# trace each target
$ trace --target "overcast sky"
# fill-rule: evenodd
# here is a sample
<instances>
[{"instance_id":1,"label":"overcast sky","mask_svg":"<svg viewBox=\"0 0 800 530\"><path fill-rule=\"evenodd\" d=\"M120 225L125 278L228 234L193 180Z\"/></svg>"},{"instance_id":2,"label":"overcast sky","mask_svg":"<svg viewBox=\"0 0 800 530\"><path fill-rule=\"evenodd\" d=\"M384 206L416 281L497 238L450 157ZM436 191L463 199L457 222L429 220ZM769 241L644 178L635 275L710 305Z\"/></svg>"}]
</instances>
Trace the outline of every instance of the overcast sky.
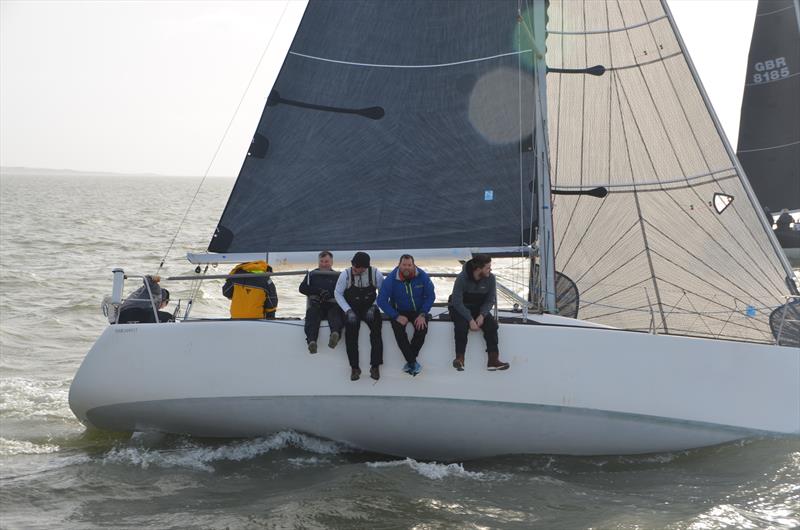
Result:
<instances>
[{"instance_id":1,"label":"overcast sky","mask_svg":"<svg viewBox=\"0 0 800 530\"><path fill-rule=\"evenodd\" d=\"M277 0L229 2L168 1L156 2L91 1L87 2L1 1L0 6L0 165L170 175L203 175L211 164L209 176L236 176L263 106L304 10L305 0ZM726 132L735 146L748 49L757 0L669 0L669 5ZM213 156L231 119L233 124L212 166ZM242 107L235 112L244 95ZM265 50L263 62L256 68Z\"/></svg>"}]
</instances>

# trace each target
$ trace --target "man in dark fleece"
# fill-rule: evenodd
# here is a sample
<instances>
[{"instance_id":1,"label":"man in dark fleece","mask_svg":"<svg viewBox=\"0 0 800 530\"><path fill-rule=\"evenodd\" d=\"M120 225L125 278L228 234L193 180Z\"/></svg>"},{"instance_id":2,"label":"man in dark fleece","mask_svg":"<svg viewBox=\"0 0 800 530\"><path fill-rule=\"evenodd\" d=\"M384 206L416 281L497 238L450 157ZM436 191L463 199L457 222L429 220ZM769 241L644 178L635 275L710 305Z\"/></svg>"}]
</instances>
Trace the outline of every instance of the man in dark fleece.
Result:
<instances>
[{"instance_id":1,"label":"man in dark fleece","mask_svg":"<svg viewBox=\"0 0 800 530\"><path fill-rule=\"evenodd\" d=\"M334 293L339 274L332 269L333 259L333 254L327 250L319 253L318 258L319 267L309 272L299 287L300 292L308 297L308 301L305 318L305 332L309 353L316 353L318 336L321 320L325 319L329 322L330 332L328 347L335 348L340 338L344 324L342 311L335 300Z\"/></svg>"},{"instance_id":2,"label":"man in dark fleece","mask_svg":"<svg viewBox=\"0 0 800 530\"><path fill-rule=\"evenodd\" d=\"M491 257L484 254L475 254L472 259L466 262L462 271L456 279L449 302L449 311L454 324L456 356L452 366L461 372L464 368L468 332L482 330L486 341L488 358L487 368L491 371L508 369L510 365L499 360L498 335L498 325L491 313L496 301L496 278L491 272Z\"/></svg>"}]
</instances>

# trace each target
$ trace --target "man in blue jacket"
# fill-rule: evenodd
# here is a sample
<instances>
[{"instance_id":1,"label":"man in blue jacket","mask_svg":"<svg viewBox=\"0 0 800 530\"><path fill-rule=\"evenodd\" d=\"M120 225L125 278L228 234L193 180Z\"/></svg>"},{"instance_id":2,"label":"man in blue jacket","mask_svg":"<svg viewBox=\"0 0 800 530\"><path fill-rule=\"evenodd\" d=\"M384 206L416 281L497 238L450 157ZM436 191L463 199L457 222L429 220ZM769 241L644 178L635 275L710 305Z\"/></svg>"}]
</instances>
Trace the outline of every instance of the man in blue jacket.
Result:
<instances>
[{"instance_id":1,"label":"man in blue jacket","mask_svg":"<svg viewBox=\"0 0 800 530\"><path fill-rule=\"evenodd\" d=\"M378 295L377 302L380 309L390 317L392 326L398 345L404 356L406 363L403 370L411 375L415 376L421 372L421 365L416 361L426 335L430 311L435 299L434 286L426 272L416 267L414 259L411 255L404 254L400 259L399 264L384 280ZM410 343L406 332L406 325L413 322L414 333Z\"/></svg>"}]
</instances>

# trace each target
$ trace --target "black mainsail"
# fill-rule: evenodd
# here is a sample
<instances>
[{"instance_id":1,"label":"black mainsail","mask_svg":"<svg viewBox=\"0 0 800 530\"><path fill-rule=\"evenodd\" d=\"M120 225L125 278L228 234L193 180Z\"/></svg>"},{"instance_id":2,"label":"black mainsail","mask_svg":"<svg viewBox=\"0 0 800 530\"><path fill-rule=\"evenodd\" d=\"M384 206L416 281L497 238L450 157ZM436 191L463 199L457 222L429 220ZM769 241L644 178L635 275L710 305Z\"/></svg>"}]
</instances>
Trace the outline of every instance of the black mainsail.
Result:
<instances>
[{"instance_id":1,"label":"black mainsail","mask_svg":"<svg viewBox=\"0 0 800 530\"><path fill-rule=\"evenodd\" d=\"M517 246L531 243L531 227L535 221L532 189L533 77L518 48L519 0L467 0L335 1L311 0L265 107L252 144L208 250L215 252L287 252L320 249L391 249Z\"/></svg>"},{"instance_id":2,"label":"black mainsail","mask_svg":"<svg viewBox=\"0 0 800 530\"><path fill-rule=\"evenodd\" d=\"M797 0L759 0L748 60L747 75L742 103L737 155L762 205L771 212L800 209L800 17Z\"/></svg>"}]
</instances>

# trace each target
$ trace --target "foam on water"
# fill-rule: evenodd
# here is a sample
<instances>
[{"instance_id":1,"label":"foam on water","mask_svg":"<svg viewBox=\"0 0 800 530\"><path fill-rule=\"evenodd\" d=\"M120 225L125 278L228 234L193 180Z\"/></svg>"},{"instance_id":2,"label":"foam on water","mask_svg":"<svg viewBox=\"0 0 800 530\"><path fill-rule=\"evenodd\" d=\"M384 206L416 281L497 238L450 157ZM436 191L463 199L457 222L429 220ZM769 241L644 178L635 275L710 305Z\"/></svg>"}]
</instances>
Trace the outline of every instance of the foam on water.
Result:
<instances>
[{"instance_id":1,"label":"foam on water","mask_svg":"<svg viewBox=\"0 0 800 530\"><path fill-rule=\"evenodd\" d=\"M106 453L102 459L102 464L113 464L134 465L145 469L151 466L165 468L184 468L210 472L214 471L213 463L221 461L240 461L252 459L272 451L280 450L292 447L318 454L337 454L352 451L348 446L335 442L323 440L291 431L284 431L265 438L234 442L214 447L201 445L188 439L181 447L166 449L154 449L133 446L115 447Z\"/></svg>"},{"instance_id":2,"label":"foam on water","mask_svg":"<svg viewBox=\"0 0 800 530\"><path fill-rule=\"evenodd\" d=\"M0 456L9 456L27 454L45 454L57 452L60 448L56 445L46 444L37 444L29 441L8 439L0 437Z\"/></svg>"},{"instance_id":3,"label":"foam on water","mask_svg":"<svg viewBox=\"0 0 800 530\"><path fill-rule=\"evenodd\" d=\"M409 457L404 460L369 462L366 465L371 468L386 468L406 466L421 475L432 480L440 480L450 477L464 478L482 481L499 480L507 480L510 476L505 474L486 472L474 472L465 470L462 463L441 464L434 462L419 462Z\"/></svg>"},{"instance_id":4,"label":"foam on water","mask_svg":"<svg viewBox=\"0 0 800 530\"><path fill-rule=\"evenodd\" d=\"M33 416L53 416L73 420L74 416L68 406L68 381L33 379L18 377L0 379L0 412L3 418L29 418Z\"/></svg>"}]
</instances>

